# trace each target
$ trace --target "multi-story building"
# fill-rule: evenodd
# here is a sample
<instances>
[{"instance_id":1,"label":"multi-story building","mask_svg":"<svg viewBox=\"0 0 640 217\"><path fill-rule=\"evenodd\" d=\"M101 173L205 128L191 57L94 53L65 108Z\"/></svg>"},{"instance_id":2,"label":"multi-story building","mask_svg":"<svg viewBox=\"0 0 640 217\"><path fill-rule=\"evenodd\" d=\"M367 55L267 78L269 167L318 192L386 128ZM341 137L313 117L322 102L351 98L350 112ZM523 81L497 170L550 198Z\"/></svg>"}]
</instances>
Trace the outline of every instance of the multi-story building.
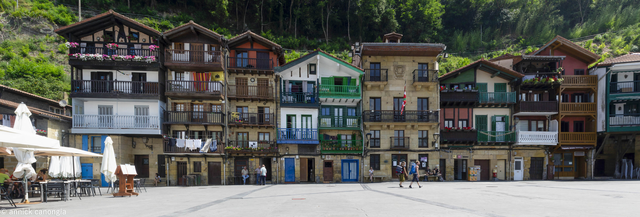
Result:
<instances>
[{"instance_id":1,"label":"multi-story building","mask_svg":"<svg viewBox=\"0 0 640 217\"><path fill-rule=\"evenodd\" d=\"M606 176L620 178L631 178L628 172L631 165L638 165L640 158L634 157L640 154L640 137L640 104L637 99L640 99L640 53L631 53L619 57L610 59L598 64L592 70L590 74L598 77L598 96L599 94L597 110L598 114L597 127L599 144L595 154L594 176ZM625 169L627 172L625 176Z\"/></svg>"},{"instance_id":2,"label":"multi-story building","mask_svg":"<svg viewBox=\"0 0 640 217\"><path fill-rule=\"evenodd\" d=\"M521 152L512 152L511 147L516 141L516 133L513 128L512 110L516 103L516 89L515 82L524 76L520 73L487 60L482 59L440 76L440 130L441 150L440 155L445 176L447 180L468 180L468 167L477 165L481 167L481 173L478 180L492 180L492 170L497 169L497 179L508 180L513 177L522 175L522 157L511 158L511 156L524 156ZM511 167L512 163L516 166Z\"/></svg>"},{"instance_id":3,"label":"multi-story building","mask_svg":"<svg viewBox=\"0 0 640 217\"><path fill-rule=\"evenodd\" d=\"M2 85L0 85L0 126L14 127L16 115L15 112L20 103L25 103L32 114L30 118L38 135L44 136L61 141L60 146L69 146L69 130L71 127L71 106L67 105L66 100L58 101L53 100L13 88ZM0 156L0 168L6 168L13 172L18 162L16 158L12 156L8 157L4 157ZM47 162L47 158L36 158L37 160L35 169L46 168Z\"/></svg>"},{"instance_id":4,"label":"multi-story building","mask_svg":"<svg viewBox=\"0 0 640 217\"><path fill-rule=\"evenodd\" d=\"M361 160L363 140L361 129L361 77L363 70L321 50L317 50L277 68L277 73L279 80L278 88L280 92L280 123L277 140L284 160L283 165L284 169L279 175L284 183L312 182L355 182L360 180Z\"/></svg>"},{"instance_id":5,"label":"multi-story building","mask_svg":"<svg viewBox=\"0 0 640 217\"><path fill-rule=\"evenodd\" d=\"M227 142L225 150L227 156L225 168L229 183L242 184L241 173L242 167L246 166L251 173L251 178L249 182L255 182L255 168L264 164L267 170L267 181L273 182L275 178L274 173L278 168L277 162L278 148L276 144L276 137L277 110L274 68L284 64L284 54L281 46L250 31L247 31L228 40L228 55L226 59L226 105L228 129L224 135Z\"/></svg>"},{"instance_id":6,"label":"multi-story building","mask_svg":"<svg viewBox=\"0 0 640 217\"><path fill-rule=\"evenodd\" d=\"M164 162L157 155L162 148L162 122L163 112L166 108L162 94L164 89L165 71L159 60L162 54L158 41L161 33L134 20L110 10L110 11L58 29L54 31L69 41L69 64L71 68L71 95L73 110L73 119L70 140L71 146L98 153L102 153L106 136L112 137L117 163L135 164L139 178L152 178L156 172L163 173ZM83 159L83 177L100 179L100 158ZM103 180L103 185L108 184Z\"/></svg>"},{"instance_id":7,"label":"multi-story building","mask_svg":"<svg viewBox=\"0 0 640 217\"><path fill-rule=\"evenodd\" d=\"M441 152L437 151L435 140L440 131L438 127L440 102L438 86L438 67L437 58L446 48L444 44L428 43L400 43L402 35L397 33L384 34L383 43L370 43L356 44L353 58L354 65L364 68L362 114L364 135L367 135L365 151L364 168L373 167L375 176L381 176L387 181L397 177L394 166L405 160L409 166L411 161L421 160L422 169L440 167L443 171L447 168L445 159L441 159ZM403 103L406 92L406 105L403 111Z\"/></svg>"},{"instance_id":8,"label":"multi-story building","mask_svg":"<svg viewBox=\"0 0 640 217\"><path fill-rule=\"evenodd\" d=\"M189 179L182 178L194 174L199 175L201 184L218 185L223 183L222 167L224 150L223 132L225 132L226 117L223 101L225 97L225 65L223 49L226 43L222 36L191 21L185 24L163 33L163 41L166 45L164 52L164 61L166 81L165 86L165 94L167 98L167 109L164 113L164 124L168 135L164 143L165 162L170 161L177 161L166 168L168 172L167 180L178 185L189 184L184 182ZM202 145L208 139L216 140L216 147L200 154L200 149L193 149L179 148L169 140L178 139L200 139Z\"/></svg>"}]
</instances>

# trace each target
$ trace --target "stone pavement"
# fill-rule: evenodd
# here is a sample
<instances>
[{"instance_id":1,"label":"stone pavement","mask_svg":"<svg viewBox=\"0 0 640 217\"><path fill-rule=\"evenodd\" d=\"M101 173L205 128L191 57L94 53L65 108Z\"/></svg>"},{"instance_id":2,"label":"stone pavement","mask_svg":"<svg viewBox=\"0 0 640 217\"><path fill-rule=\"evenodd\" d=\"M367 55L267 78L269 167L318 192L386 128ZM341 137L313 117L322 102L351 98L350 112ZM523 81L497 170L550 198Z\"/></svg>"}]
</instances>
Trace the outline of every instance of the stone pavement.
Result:
<instances>
[{"instance_id":1,"label":"stone pavement","mask_svg":"<svg viewBox=\"0 0 640 217\"><path fill-rule=\"evenodd\" d=\"M9 208L7 201L0 201L0 216L9 216L17 215L24 216L43 214L50 216L117 216L366 216L557 216L638 216L637 205L640 201L640 182L636 181L521 181L519 182L436 182L422 183L424 188L408 188L408 183L404 184L405 188L400 188L396 182L354 184L294 184L258 186L251 185L241 186L153 187L149 187L138 196L118 198L106 195L72 200L67 202L61 202L54 198L48 203L29 205L19 205L19 209Z\"/></svg>"}]
</instances>

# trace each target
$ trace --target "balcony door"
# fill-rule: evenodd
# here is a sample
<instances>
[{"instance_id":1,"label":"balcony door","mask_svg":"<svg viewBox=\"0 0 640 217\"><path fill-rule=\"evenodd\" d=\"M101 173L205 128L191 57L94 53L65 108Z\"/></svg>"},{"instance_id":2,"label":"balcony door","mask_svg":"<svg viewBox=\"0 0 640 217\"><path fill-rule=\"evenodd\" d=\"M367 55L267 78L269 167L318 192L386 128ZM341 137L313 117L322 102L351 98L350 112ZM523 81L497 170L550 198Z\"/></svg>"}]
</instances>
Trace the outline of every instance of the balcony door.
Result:
<instances>
[{"instance_id":1,"label":"balcony door","mask_svg":"<svg viewBox=\"0 0 640 217\"><path fill-rule=\"evenodd\" d=\"M424 63L419 63L418 66L418 81L421 82L428 82L428 64Z\"/></svg>"},{"instance_id":2,"label":"balcony door","mask_svg":"<svg viewBox=\"0 0 640 217\"><path fill-rule=\"evenodd\" d=\"M381 81L381 64L379 63L370 63L369 80L372 81Z\"/></svg>"},{"instance_id":3,"label":"balcony door","mask_svg":"<svg viewBox=\"0 0 640 217\"><path fill-rule=\"evenodd\" d=\"M203 116L204 110L204 104L193 104L192 107L192 122L204 122L204 114Z\"/></svg>"},{"instance_id":4,"label":"balcony door","mask_svg":"<svg viewBox=\"0 0 640 217\"><path fill-rule=\"evenodd\" d=\"M505 116L493 116L492 124L493 129L491 130L496 131L493 135L495 136L495 141L500 142L506 141L505 140L505 133L503 132L507 131L508 126L507 121L507 117Z\"/></svg>"},{"instance_id":5,"label":"balcony door","mask_svg":"<svg viewBox=\"0 0 640 217\"><path fill-rule=\"evenodd\" d=\"M286 128L284 134L284 138L282 139L296 139L296 130L297 124L296 119L296 115L287 115L286 118Z\"/></svg>"},{"instance_id":6,"label":"balcony door","mask_svg":"<svg viewBox=\"0 0 640 217\"><path fill-rule=\"evenodd\" d=\"M394 113L394 117L393 121L396 122L404 122L405 120L405 114L402 110L402 106L404 99L399 97L397 97L393 99ZM405 109L406 111L406 108Z\"/></svg>"},{"instance_id":7,"label":"balcony door","mask_svg":"<svg viewBox=\"0 0 640 217\"><path fill-rule=\"evenodd\" d=\"M136 105L138 106L134 106L135 124L135 128L149 128L150 124L149 110L149 106L145 105Z\"/></svg>"},{"instance_id":8,"label":"balcony door","mask_svg":"<svg viewBox=\"0 0 640 217\"><path fill-rule=\"evenodd\" d=\"M312 121L312 116L310 115L302 115L301 118L302 118L301 122L301 126L303 134L303 139L307 139L308 140L313 138Z\"/></svg>"},{"instance_id":9,"label":"balcony door","mask_svg":"<svg viewBox=\"0 0 640 217\"><path fill-rule=\"evenodd\" d=\"M257 85L258 87L256 95L257 95L262 98L269 98L269 96L271 93L271 91L269 89L269 79L267 78L258 78L257 81Z\"/></svg>"},{"instance_id":10,"label":"balcony door","mask_svg":"<svg viewBox=\"0 0 640 217\"><path fill-rule=\"evenodd\" d=\"M188 51L189 53L190 62L203 62L204 58L203 53L204 55L204 45L201 43L190 43L190 50Z\"/></svg>"},{"instance_id":11,"label":"balcony door","mask_svg":"<svg viewBox=\"0 0 640 217\"><path fill-rule=\"evenodd\" d=\"M334 112L333 118L334 122L334 126L332 127L344 127L344 112L345 108L343 107L335 107L333 108Z\"/></svg>"},{"instance_id":12,"label":"balcony door","mask_svg":"<svg viewBox=\"0 0 640 217\"><path fill-rule=\"evenodd\" d=\"M114 127L113 106L111 105L99 105L98 108L98 121L99 125L98 128L112 128ZM87 121L91 119L85 119Z\"/></svg>"},{"instance_id":13,"label":"balcony door","mask_svg":"<svg viewBox=\"0 0 640 217\"><path fill-rule=\"evenodd\" d=\"M486 133L488 127L487 124L487 115L476 115L475 118L475 123L474 121L478 134L478 141L483 142L489 141L488 140L488 136L485 134L483 133Z\"/></svg>"},{"instance_id":14,"label":"balcony door","mask_svg":"<svg viewBox=\"0 0 640 217\"><path fill-rule=\"evenodd\" d=\"M249 123L249 120L248 107L242 107L238 106L237 108L236 106L236 112L238 113L238 117L237 120L234 120L238 123ZM255 120L254 121L255 123Z\"/></svg>"},{"instance_id":15,"label":"balcony door","mask_svg":"<svg viewBox=\"0 0 640 217\"><path fill-rule=\"evenodd\" d=\"M243 68L247 67L248 65L248 53L246 52L237 52L236 55L236 67Z\"/></svg>"},{"instance_id":16,"label":"balcony door","mask_svg":"<svg viewBox=\"0 0 640 217\"><path fill-rule=\"evenodd\" d=\"M91 72L91 91L94 93L107 93L111 92L113 88L112 84L110 81L114 80L111 72Z\"/></svg>"},{"instance_id":17,"label":"balcony door","mask_svg":"<svg viewBox=\"0 0 640 217\"><path fill-rule=\"evenodd\" d=\"M397 147L402 148L405 146L405 142L404 131L402 130L395 130L394 133L393 143L393 147Z\"/></svg>"},{"instance_id":18,"label":"balcony door","mask_svg":"<svg viewBox=\"0 0 640 217\"><path fill-rule=\"evenodd\" d=\"M359 117L356 116L358 116L356 113L357 109L353 107L349 107L351 108L347 108L347 113L346 126L344 127L349 127L354 128L359 127Z\"/></svg>"},{"instance_id":19,"label":"balcony door","mask_svg":"<svg viewBox=\"0 0 640 217\"><path fill-rule=\"evenodd\" d=\"M429 121L429 109L428 104L429 106L428 98L418 98L417 110L418 120L420 122L425 122Z\"/></svg>"},{"instance_id":20,"label":"balcony door","mask_svg":"<svg viewBox=\"0 0 640 217\"><path fill-rule=\"evenodd\" d=\"M256 68L261 69L269 69L271 68L270 65L269 53L267 52L258 52L256 53L257 57L256 64L257 65Z\"/></svg>"},{"instance_id":21,"label":"balcony door","mask_svg":"<svg viewBox=\"0 0 640 217\"><path fill-rule=\"evenodd\" d=\"M248 147L248 133L246 132L238 132L236 136L236 145L240 147L244 148Z\"/></svg>"},{"instance_id":22,"label":"balcony door","mask_svg":"<svg viewBox=\"0 0 640 217\"><path fill-rule=\"evenodd\" d=\"M270 108L268 107L258 107L258 118L259 124L263 125L265 124L269 124L270 122Z\"/></svg>"},{"instance_id":23,"label":"balcony door","mask_svg":"<svg viewBox=\"0 0 640 217\"><path fill-rule=\"evenodd\" d=\"M381 121L381 98L370 98L369 109L371 110L370 117L369 116L370 121L374 121L377 122Z\"/></svg>"},{"instance_id":24,"label":"balcony door","mask_svg":"<svg viewBox=\"0 0 640 217\"><path fill-rule=\"evenodd\" d=\"M144 93L144 87L146 80L147 82L147 77L146 73L132 73L132 81L131 85L132 85L131 89L132 93Z\"/></svg>"},{"instance_id":25,"label":"balcony door","mask_svg":"<svg viewBox=\"0 0 640 217\"><path fill-rule=\"evenodd\" d=\"M248 79L246 78L236 78L236 96L243 97L248 96Z\"/></svg>"}]
</instances>

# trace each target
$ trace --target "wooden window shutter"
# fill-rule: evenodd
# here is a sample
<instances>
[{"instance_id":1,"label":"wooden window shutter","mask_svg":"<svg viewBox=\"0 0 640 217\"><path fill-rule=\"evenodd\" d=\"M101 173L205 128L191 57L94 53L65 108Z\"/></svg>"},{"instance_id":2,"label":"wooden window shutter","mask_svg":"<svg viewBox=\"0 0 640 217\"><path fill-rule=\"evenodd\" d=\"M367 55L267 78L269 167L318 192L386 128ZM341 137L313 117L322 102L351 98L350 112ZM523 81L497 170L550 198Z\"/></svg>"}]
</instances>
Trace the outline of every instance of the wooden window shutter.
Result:
<instances>
[{"instance_id":1,"label":"wooden window shutter","mask_svg":"<svg viewBox=\"0 0 640 217\"><path fill-rule=\"evenodd\" d=\"M171 111L176 111L176 104L177 103L173 102L171 104Z\"/></svg>"},{"instance_id":2,"label":"wooden window shutter","mask_svg":"<svg viewBox=\"0 0 640 217\"><path fill-rule=\"evenodd\" d=\"M477 88L478 86L479 92L487 92L487 83L476 83Z\"/></svg>"},{"instance_id":3,"label":"wooden window shutter","mask_svg":"<svg viewBox=\"0 0 640 217\"><path fill-rule=\"evenodd\" d=\"M492 121L492 126L491 131L495 131L496 127L496 116L494 116L496 115L492 116L491 123Z\"/></svg>"},{"instance_id":4,"label":"wooden window shutter","mask_svg":"<svg viewBox=\"0 0 640 217\"><path fill-rule=\"evenodd\" d=\"M210 112L211 110L211 104L209 103L205 103L204 106L204 111Z\"/></svg>"}]
</instances>

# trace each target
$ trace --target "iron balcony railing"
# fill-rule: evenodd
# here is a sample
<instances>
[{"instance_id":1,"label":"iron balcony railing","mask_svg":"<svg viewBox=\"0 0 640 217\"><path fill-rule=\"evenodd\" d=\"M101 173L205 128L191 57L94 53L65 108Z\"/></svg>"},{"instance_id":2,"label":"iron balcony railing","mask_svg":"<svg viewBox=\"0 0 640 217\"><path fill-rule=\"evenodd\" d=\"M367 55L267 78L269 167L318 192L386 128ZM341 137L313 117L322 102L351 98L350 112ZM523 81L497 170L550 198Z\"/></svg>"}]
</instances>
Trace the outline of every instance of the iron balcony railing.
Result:
<instances>
[{"instance_id":1,"label":"iron balcony railing","mask_svg":"<svg viewBox=\"0 0 640 217\"><path fill-rule=\"evenodd\" d=\"M513 131L477 131L478 138L477 142L515 142L516 140L516 133Z\"/></svg>"},{"instance_id":2,"label":"iron balcony railing","mask_svg":"<svg viewBox=\"0 0 640 217\"><path fill-rule=\"evenodd\" d=\"M165 111L165 123L175 124L179 124L183 123L186 124L190 123L211 124L224 124L224 113L220 112L196 111Z\"/></svg>"},{"instance_id":3,"label":"iron balcony railing","mask_svg":"<svg viewBox=\"0 0 640 217\"><path fill-rule=\"evenodd\" d=\"M160 129L160 124L158 116L135 115L85 115L77 114L73 116L73 128L98 129Z\"/></svg>"},{"instance_id":4,"label":"iron balcony railing","mask_svg":"<svg viewBox=\"0 0 640 217\"><path fill-rule=\"evenodd\" d=\"M318 94L314 92L281 92L281 103L298 104L317 104L319 101Z\"/></svg>"},{"instance_id":5,"label":"iron balcony railing","mask_svg":"<svg viewBox=\"0 0 640 217\"><path fill-rule=\"evenodd\" d=\"M558 143L558 132L538 131L518 131L517 136L517 143L521 144L540 145L554 145Z\"/></svg>"},{"instance_id":6,"label":"iron balcony railing","mask_svg":"<svg viewBox=\"0 0 640 217\"><path fill-rule=\"evenodd\" d=\"M410 147L410 137L390 137L390 145L391 149L409 149Z\"/></svg>"},{"instance_id":7,"label":"iron balcony railing","mask_svg":"<svg viewBox=\"0 0 640 217\"><path fill-rule=\"evenodd\" d=\"M388 81L388 69L365 69L365 82L384 82Z\"/></svg>"},{"instance_id":8,"label":"iron balcony railing","mask_svg":"<svg viewBox=\"0 0 640 217\"><path fill-rule=\"evenodd\" d=\"M158 49L151 50L149 49L124 48L110 49L106 47L78 47L69 49L69 54L74 54L78 53L83 54L101 54L110 56L115 55L124 56L128 55L139 56L153 56L158 57ZM130 46L130 44L120 44L118 45ZM70 58L74 58L72 55Z\"/></svg>"},{"instance_id":9,"label":"iron balcony railing","mask_svg":"<svg viewBox=\"0 0 640 217\"><path fill-rule=\"evenodd\" d=\"M520 106L519 108L520 112L558 112L558 102L556 101L520 101Z\"/></svg>"},{"instance_id":10,"label":"iron balcony railing","mask_svg":"<svg viewBox=\"0 0 640 217\"><path fill-rule=\"evenodd\" d=\"M167 49L165 51L165 63L179 63L202 64L222 64L222 56L220 51L207 51L189 50Z\"/></svg>"},{"instance_id":11,"label":"iron balcony railing","mask_svg":"<svg viewBox=\"0 0 640 217\"><path fill-rule=\"evenodd\" d=\"M515 103L516 101L516 93L514 92L480 92L479 95L479 102L482 103Z\"/></svg>"},{"instance_id":12,"label":"iron balcony railing","mask_svg":"<svg viewBox=\"0 0 640 217\"><path fill-rule=\"evenodd\" d=\"M438 74L439 70L416 69L415 69L412 74L413 79L413 83L418 82L437 82L438 80Z\"/></svg>"},{"instance_id":13,"label":"iron balcony railing","mask_svg":"<svg viewBox=\"0 0 640 217\"><path fill-rule=\"evenodd\" d=\"M221 82L217 81L187 81L171 80L167 80L166 90L167 92L176 93L204 93L216 95L222 95L224 92L224 86Z\"/></svg>"},{"instance_id":14,"label":"iron balcony railing","mask_svg":"<svg viewBox=\"0 0 640 217\"><path fill-rule=\"evenodd\" d=\"M273 87L269 86L262 86L240 85L229 85L228 93L228 97L239 98L265 99L273 99Z\"/></svg>"},{"instance_id":15,"label":"iron balcony railing","mask_svg":"<svg viewBox=\"0 0 640 217\"><path fill-rule=\"evenodd\" d=\"M328 140L322 139L320 141L321 148L321 152L324 153L361 153L362 151L362 144L363 140L350 140L330 139Z\"/></svg>"},{"instance_id":16,"label":"iron balcony railing","mask_svg":"<svg viewBox=\"0 0 640 217\"><path fill-rule=\"evenodd\" d=\"M272 113L231 113L229 116L229 124L244 125L274 125L275 123L275 115Z\"/></svg>"},{"instance_id":17,"label":"iron balcony railing","mask_svg":"<svg viewBox=\"0 0 640 217\"><path fill-rule=\"evenodd\" d=\"M439 111L426 111L406 110L402 112L398 110L368 110L363 112L363 121L366 122L432 122L434 123L439 121Z\"/></svg>"},{"instance_id":18,"label":"iron balcony railing","mask_svg":"<svg viewBox=\"0 0 640 217\"><path fill-rule=\"evenodd\" d=\"M636 93L640 92L640 81L627 81L625 82L611 82L610 85L610 93L612 94L627 93Z\"/></svg>"},{"instance_id":19,"label":"iron balcony railing","mask_svg":"<svg viewBox=\"0 0 640 217\"><path fill-rule=\"evenodd\" d=\"M319 124L320 122L319 128L357 128L355 129L360 128L360 121L361 117L359 116L319 116Z\"/></svg>"},{"instance_id":20,"label":"iron balcony railing","mask_svg":"<svg viewBox=\"0 0 640 217\"><path fill-rule=\"evenodd\" d=\"M228 152L278 152L277 146L275 141L260 141L238 140L230 140L228 145L226 146L225 150Z\"/></svg>"},{"instance_id":21,"label":"iron balcony railing","mask_svg":"<svg viewBox=\"0 0 640 217\"><path fill-rule=\"evenodd\" d=\"M155 95L159 94L159 82L133 81L119 81L97 80L72 80L72 93L110 93L140 95Z\"/></svg>"},{"instance_id":22,"label":"iron balcony railing","mask_svg":"<svg viewBox=\"0 0 640 217\"><path fill-rule=\"evenodd\" d=\"M609 120L609 125L612 126L620 127L629 126L640 126L640 114L634 113L632 114L631 114L610 115Z\"/></svg>"},{"instance_id":23,"label":"iron balcony railing","mask_svg":"<svg viewBox=\"0 0 640 217\"><path fill-rule=\"evenodd\" d=\"M360 86L338 85L320 85L319 88L319 94L321 98L331 98L352 97L360 97Z\"/></svg>"},{"instance_id":24,"label":"iron balcony railing","mask_svg":"<svg viewBox=\"0 0 640 217\"><path fill-rule=\"evenodd\" d=\"M318 131L317 129L307 128L279 128L278 131L278 140L308 140L312 141L314 140L318 140Z\"/></svg>"},{"instance_id":25,"label":"iron balcony railing","mask_svg":"<svg viewBox=\"0 0 640 217\"><path fill-rule=\"evenodd\" d=\"M272 59L268 59L248 58L228 57L228 68L250 69L269 70L273 70L274 66L274 63Z\"/></svg>"}]
</instances>

